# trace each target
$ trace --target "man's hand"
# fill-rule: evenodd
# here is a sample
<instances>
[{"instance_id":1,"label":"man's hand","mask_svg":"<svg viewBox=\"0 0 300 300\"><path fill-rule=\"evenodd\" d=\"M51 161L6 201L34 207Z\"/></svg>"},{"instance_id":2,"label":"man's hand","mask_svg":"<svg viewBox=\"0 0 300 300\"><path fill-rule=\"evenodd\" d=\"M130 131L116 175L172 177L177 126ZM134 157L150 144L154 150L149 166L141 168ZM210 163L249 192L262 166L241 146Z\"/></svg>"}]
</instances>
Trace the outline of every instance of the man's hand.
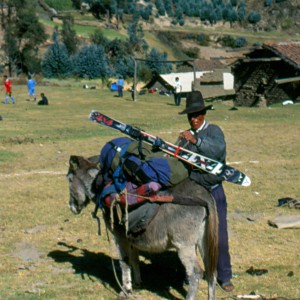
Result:
<instances>
[{"instance_id":1,"label":"man's hand","mask_svg":"<svg viewBox=\"0 0 300 300\"><path fill-rule=\"evenodd\" d=\"M183 132L180 135L180 137L186 139L184 140L191 142L189 143L196 144L197 142L197 140L192 133L188 130Z\"/></svg>"}]
</instances>

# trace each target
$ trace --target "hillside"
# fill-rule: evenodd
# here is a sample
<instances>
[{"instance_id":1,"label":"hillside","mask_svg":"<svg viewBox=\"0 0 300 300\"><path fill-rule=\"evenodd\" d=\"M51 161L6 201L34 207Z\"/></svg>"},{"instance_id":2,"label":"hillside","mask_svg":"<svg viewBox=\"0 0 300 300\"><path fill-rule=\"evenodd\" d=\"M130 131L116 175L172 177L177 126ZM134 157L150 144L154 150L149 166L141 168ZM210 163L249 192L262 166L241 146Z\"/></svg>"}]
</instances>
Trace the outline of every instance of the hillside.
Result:
<instances>
[{"instance_id":1,"label":"hillside","mask_svg":"<svg viewBox=\"0 0 300 300\"><path fill-rule=\"evenodd\" d=\"M241 37L245 39L246 44L242 46L250 46L254 44L260 44L266 41L293 40L300 40L300 2L297 0L267 0L263 1L249 0L244 1L246 9L246 16L252 11L259 12L261 19L257 24L251 24L247 21L230 23L230 22L219 21L212 24L197 17L190 17L184 16L184 27L174 23L174 17L160 16L154 1L146 1L140 0L137 4L139 9L142 10L152 2L152 13L148 20L140 19L145 35L145 39L149 45L167 53L170 59L183 59L188 57L187 49L198 48L199 52L198 56L202 58L209 58L222 55L226 56L226 47L231 45L222 43L222 39L227 36L237 39ZM59 18L70 13L74 16L75 24L83 27L90 32L93 28L101 28L108 38L126 37L128 24L132 19L132 15L128 14L124 14L121 21L117 21L113 14L109 20L104 16L99 19L95 18L90 12L82 8L81 11L77 10L69 11L57 10L57 18L53 19L55 24L48 23L48 32L56 24L62 23ZM176 34L183 34L173 44L158 37L159 32L172 32ZM204 43L196 43L181 37L190 34L203 34L208 38ZM76 31L84 38L88 37L84 30L80 30L77 26ZM218 51L210 51L211 47L218 48ZM241 3L241 0L237 1L231 0L231 3ZM56 1L44 1L52 4ZM39 3L44 2L39 0ZM47 12L52 11L48 9Z\"/></svg>"}]
</instances>

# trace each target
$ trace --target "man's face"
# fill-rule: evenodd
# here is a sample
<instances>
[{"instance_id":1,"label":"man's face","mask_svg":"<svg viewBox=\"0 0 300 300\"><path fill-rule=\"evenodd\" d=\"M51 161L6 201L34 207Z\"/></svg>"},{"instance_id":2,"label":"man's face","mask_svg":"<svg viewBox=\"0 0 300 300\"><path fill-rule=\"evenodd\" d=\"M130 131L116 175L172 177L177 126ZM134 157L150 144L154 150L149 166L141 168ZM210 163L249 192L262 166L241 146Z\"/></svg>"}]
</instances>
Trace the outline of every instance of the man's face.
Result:
<instances>
[{"instance_id":1,"label":"man's face","mask_svg":"<svg viewBox=\"0 0 300 300\"><path fill-rule=\"evenodd\" d=\"M205 117L206 116L202 113L204 112L197 112L193 113L190 113L187 115L188 119L190 125L193 130L198 130L196 129L200 128L204 121Z\"/></svg>"}]
</instances>

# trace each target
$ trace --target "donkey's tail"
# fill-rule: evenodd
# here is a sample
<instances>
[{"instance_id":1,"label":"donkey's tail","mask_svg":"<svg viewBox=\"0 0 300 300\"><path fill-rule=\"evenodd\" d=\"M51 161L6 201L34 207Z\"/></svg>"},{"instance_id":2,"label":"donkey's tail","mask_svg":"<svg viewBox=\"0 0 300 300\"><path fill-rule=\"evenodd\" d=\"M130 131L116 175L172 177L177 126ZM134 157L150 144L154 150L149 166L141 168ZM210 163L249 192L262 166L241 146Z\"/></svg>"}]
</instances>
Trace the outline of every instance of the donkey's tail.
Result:
<instances>
[{"instance_id":1,"label":"donkey's tail","mask_svg":"<svg viewBox=\"0 0 300 300\"><path fill-rule=\"evenodd\" d=\"M218 217L216 205L215 201L212 195L211 196L208 201L208 212L207 220L208 220L206 228L207 242L207 246L208 252L204 259L205 267L207 275L207 280L210 281L212 280L216 273L218 256Z\"/></svg>"}]
</instances>

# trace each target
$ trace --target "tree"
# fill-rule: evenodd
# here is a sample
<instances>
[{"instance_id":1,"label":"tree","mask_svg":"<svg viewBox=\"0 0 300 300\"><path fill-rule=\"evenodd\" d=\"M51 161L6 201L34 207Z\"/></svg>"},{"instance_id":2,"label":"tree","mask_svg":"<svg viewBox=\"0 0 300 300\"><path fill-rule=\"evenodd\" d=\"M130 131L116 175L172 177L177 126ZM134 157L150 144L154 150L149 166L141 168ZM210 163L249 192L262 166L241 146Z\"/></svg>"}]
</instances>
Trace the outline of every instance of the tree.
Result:
<instances>
[{"instance_id":1,"label":"tree","mask_svg":"<svg viewBox=\"0 0 300 300\"><path fill-rule=\"evenodd\" d=\"M109 59L113 61L117 60L117 58L122 57L129 55L131 55L132 51L127 42L117 38L111 41L108 41L105 47L105 52Z\"/></svg>"},{"instance_id":2,"label":"tree","mask_svg":"<svg viewBox=\"0 0 300 300\"><path fill-rule=\"evenodd\" d=\"M244 2L240 3L240 4L238 8L238 19L240 22L244 20L246 16L246 6Z\"/></svg>"},{"instance_id":3,"label":"tree","mask_svg":"<svg viewBox=\"0 0 300 300\"><path fill-rule=\"evenodd\" d=\"M90 39L92 44L101 45L104 47L109 43L109 41L104 35L102 30L101 29L97 29L90 35Z\"/></svg>"},{"instance_id":4,"label":"tree","mask_svg":"<svg viewBox=\"0 0 300 300\"><path fill-rule=\"evenodd\" d=\"M155 0L155 3L159 16L164 16L166 11L165 9L164 2L165 1L159 0Z\"/></svg>"},{"instance_id":5,"label":"tree","mask_svg":"<svg viewBox=\"0 0 300 300\"><path fill-rule=\"evenodd\" d=\"M61 32L62 40L68 51L70 55L74 54L76 53L79 41L77 37L76 32L73 28L74 22L74 18L70 15L63 18L63 23Z\"/></svg>"},{"instance_id":6,"label":"tree","mask_svg":"<svg viewBox=\"0 0 300 300\"><path fill-rule=\"evenodd\" d=\"M133 77L134 75L134 60L132 56L128 56L128 55L123 57L117 58L115 65L115 75L119 75L123 76L123 78L129 77Z\"/></svg>"},{"instance_id":7,"label":"tree","mask_svg":"<svg viewBox=\"0 0 300 300\"><path fill-rule=\"evenodd\" d=\"M167 54L165 53L160 53L156 48L152 48L150 52L146 55L146 59L148 60L150 60L146 62L147 66L151 69L152 73L156 73L160 74L167 73L171 72L172 68L172 67L171 63L165 63L167 62L162 63L161 61L166 61L167 59Z\"/></svg>"},{"instance_id":8,"label":"tree","mask_svg":"<svg viewBox=\"0 0 300 300\"><path fill-rule=\"evenodd\" d=\"M138 21L138 18L135 18L129 25L127 31L129 38L129 45L133 52L134 51L142 51L146 43L143 38L144 36L144 34L142 26Z\"/></svg>"},{"instance_id":9,"label":"tree","mask_svg":"<svg viewBox=\"0 0 300 300\"><path fill-rule=\"evenodd\" d=\"M26 73L30 72L32 73L39 69L40 65L40 61L38 53L39 47L41 45L46 41L47 35L43 26L40 22L36 14L36 4L28 0L11 0L6 2L6 10L2 9L1 18L2 26L4 29L6 38L3 47L4 48L9 61L9 72L11 76L12 68ZM35 70L31 70L34 66ZM11 54L10 51L14 51Z\"/></svg>"},{"instance_id":10,"label":"tree","mask_svg":"<svg viewBox=\"0 0 300 300\"><path fill-rule=\"evenodd\" d=\"M72 0L72 6L76 9L80 10L81 8L82 0Z\"/></svg>"},{"instance_id":11,"label":"tree","mask_svg":"<svg viewBox=\"0 0 300 300\"><path fill-rule=\"evenodd\" d=\"M59 78L63 78L67 77L71 75L73 70L71 61L66 47L63 43L59 43L59 36L57 28L54 31L52 38L53 40L53 44L49 46L46 52L42 61L42 72L45 77L50 78L56 77Z\"/></svg>"},{"instance_id":12,"label":"tree","mask_svg":"<svg viewBox=\"0 0 300 300\"><path fill-rule=\"evenodd\" d=\"M90 7L90 11L97 19L101 19L102 16L106 16L107 22L108 25L110 22L111 15L113 8L113 4L114 6L113 0L92 0L86 2L89 3Z\"/></svg>"},{"instance_id":13,"label":"tree","mask_svg":"<svg viewBox=\"0 0 300 300\"><path fill-rule=\"evenodd\" d=\"M255 11L251 11L248 16L248 22L252 24L254 24L258 23L261 19L261 17L259 13Z\"/></svg>"},{"instance_id":14,"label":"tree","mask_svg":"<svg viewBox=\"0 0 300 300\"><path fill-rule=\"evenodd\" d=\"M109 76L111 73L107 58L105 54L104 48L100 45L91 44L80 49L74 58L74 74L77 76L90 79L101 78L103 79Z\"/></svg>"},{"instance_id":15,"label":"tree","mask_svg":"<svg viewBox=\"0 0 300 300\"><path fill-rule=\"evenodd\" d=\"M13 70L16 65L17 59L18 61L19 51L16 38L14 37L13 32L12 26L9 23L6 27L6 29L4 35L4 42L2 48L7 57L8 63L8 70L11 77L11 75Z\"/></svg>"},{"instance_id":16,"label":"tree","mask_svg":"<svg viewBox=\"0 0 300 300\"><path fill-rule=\"evenodd\" d=\"M272 6L272 0L264 0L264 5L265 7L269 7Z\"/></svg>"}]
</instances>

